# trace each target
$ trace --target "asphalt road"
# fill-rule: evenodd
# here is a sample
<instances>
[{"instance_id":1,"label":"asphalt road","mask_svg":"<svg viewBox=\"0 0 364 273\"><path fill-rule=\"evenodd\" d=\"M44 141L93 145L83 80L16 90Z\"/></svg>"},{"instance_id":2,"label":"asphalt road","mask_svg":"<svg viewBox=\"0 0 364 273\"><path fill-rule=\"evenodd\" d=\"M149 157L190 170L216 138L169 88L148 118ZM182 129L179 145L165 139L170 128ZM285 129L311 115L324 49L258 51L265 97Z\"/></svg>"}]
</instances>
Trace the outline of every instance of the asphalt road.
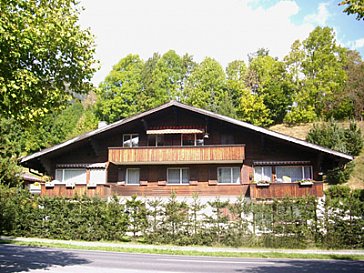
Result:
<instances>
[{"instance_id":1,"label":"asphalt road","mask_svg":"<svg viewBox=\"0 0 364 273\"><path fill-rule=\"evenodd\" d=\"M11 245L0 245L0 273L27 272L41 272L94 273L112 273L116 272L129 273L183 273L187 272L200 273L287 273L303 272L308 273L330 273L343 272L358 273L364 272L364 261L313 260L268 259L236 258L199 257L181 256L138 254L93 251L65 250L57 249L24 247Z\"/></svg>"}]
</instances>

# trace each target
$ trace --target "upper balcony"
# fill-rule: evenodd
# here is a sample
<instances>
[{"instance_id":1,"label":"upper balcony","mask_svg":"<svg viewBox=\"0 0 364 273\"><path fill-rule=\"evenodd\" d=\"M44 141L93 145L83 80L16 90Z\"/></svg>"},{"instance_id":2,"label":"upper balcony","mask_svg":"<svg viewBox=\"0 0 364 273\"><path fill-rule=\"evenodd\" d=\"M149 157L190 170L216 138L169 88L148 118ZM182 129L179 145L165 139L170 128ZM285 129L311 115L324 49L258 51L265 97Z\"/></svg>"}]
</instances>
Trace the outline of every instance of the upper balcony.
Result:
<instances>
[{"instance_id":1,"label":"upper balcony","mask_svg":"<svg viewBox=\"0 0 364 273\"><path fill-rule=\"evenodd\" d=\"M233 164L234 163L242 163L245 157L245 145L240 144L238 145L225 145L203 146L174 146L152 147L136 147L132 148L112 147L109 148L109 161L115 164L130 165L141 165L180 164L196 164L219 163Z\"/></svg>"}]
</instances>

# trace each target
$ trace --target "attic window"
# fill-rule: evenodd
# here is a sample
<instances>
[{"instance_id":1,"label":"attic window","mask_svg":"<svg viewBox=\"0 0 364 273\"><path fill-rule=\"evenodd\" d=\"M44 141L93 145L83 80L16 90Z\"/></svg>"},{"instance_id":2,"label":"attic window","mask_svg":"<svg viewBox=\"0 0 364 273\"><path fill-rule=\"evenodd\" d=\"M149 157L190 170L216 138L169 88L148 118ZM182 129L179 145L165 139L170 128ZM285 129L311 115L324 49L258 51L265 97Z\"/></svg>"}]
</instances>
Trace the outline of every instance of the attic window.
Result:
<instances>
[{"instance_id":1,"label":"attic window","mask_svg":"<svg viewBox=\"0 0 364 273\"><path fill-rule=\"evenodd\" d=\"M134 147L138 147L139 145L139 135L137 134L124 134L123 137L123 147L130 147L128 148Z\"/></svg>"}]
</instances>

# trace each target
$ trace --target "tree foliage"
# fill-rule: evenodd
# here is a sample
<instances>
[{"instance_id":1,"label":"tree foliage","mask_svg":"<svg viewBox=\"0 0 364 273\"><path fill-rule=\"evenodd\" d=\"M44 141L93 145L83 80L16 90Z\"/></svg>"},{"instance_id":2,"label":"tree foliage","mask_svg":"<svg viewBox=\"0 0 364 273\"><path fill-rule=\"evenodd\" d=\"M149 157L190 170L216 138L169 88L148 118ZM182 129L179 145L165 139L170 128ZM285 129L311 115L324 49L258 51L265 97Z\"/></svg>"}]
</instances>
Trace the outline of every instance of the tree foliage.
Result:
<instances>
[{"instance_id":1,"label":"tree foliage","mask_svg":"<svg viewBox=\"0 0 364 273\"><path fill-rule=\"evenodd\" d=\"M356 15L356 19L359 20L364 20L364 4L362 0L344 0L340 2L339 5L344 6L345 6L345 8L343 12L347 13L349 15L353 14Z\"/></svg>"},{"instance_id":2,"label":"tree foliage","mask_svg":"<svg viewBox=\"0 0 364 273\"><path fill-rule=\"evenodd\" d=\"M79 8L75 0L57 0L45 1L39 0L33 1L22 0L18 1L1 1L0 36L0 112L1 116L26 122L34 120L42 116L50 110L61 106L72 98L75 93L87 93L92 87L90 80L95 70L93 55L95 49L92 36L88 30L82 30L78 24Z\"/></svg>"}]
</instances>

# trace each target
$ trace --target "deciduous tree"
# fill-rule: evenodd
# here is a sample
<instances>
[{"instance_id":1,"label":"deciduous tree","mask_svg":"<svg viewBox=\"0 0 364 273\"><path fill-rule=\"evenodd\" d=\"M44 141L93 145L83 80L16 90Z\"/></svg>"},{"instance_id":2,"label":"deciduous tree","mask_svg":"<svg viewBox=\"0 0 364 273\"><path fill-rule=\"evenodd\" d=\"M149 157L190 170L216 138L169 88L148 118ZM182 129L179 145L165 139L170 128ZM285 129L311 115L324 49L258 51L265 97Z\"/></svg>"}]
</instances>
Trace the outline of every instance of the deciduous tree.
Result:
<instances>
[{"instance_id":1,"label":"deciduous tree","mask_svg":"<svg viewBox=\"0 0 364 273\"><path fill-rule=\"evenodd\" d=\"M1 14L0 21L0 113L3 117L12 118L25 122L34 120L50 110L61 106L77 93L87 93L92 87L90 81L95 69L94 53L95 49L93 37L88 30L82 30L78 24L78 18L80 10L77 0L51 0L47 1L39 0L21 0L17 1L0 1Z\"/></svg>"}]
</instances>

